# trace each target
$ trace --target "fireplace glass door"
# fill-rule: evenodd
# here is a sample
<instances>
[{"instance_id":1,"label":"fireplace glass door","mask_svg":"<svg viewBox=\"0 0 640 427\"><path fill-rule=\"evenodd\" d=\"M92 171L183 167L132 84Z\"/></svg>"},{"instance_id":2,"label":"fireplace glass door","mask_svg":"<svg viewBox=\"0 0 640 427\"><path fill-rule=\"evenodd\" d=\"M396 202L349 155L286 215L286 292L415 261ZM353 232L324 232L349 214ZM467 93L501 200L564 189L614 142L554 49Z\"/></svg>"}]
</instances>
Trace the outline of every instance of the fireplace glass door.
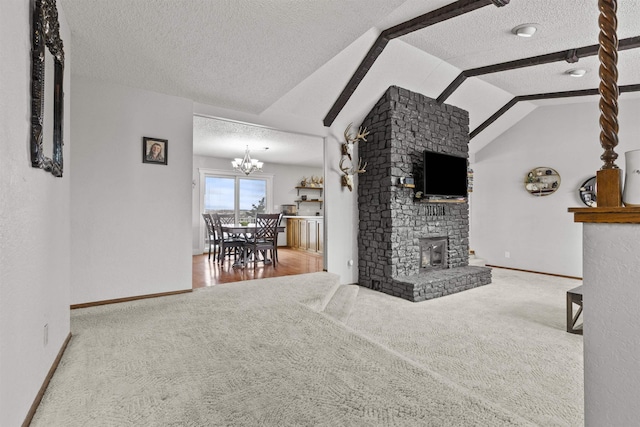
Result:
<instances>
[{"instance_id":1,"label":"fireplace glass door","mask_svg":"<svg viewBox=\"0 0 640 427\"><path fill-rule=\"evenodd\" d=\"M420 239L420 269L440 269L447 268L447 237L442 238L428 238Z\"/></svg>"}]
</instances>

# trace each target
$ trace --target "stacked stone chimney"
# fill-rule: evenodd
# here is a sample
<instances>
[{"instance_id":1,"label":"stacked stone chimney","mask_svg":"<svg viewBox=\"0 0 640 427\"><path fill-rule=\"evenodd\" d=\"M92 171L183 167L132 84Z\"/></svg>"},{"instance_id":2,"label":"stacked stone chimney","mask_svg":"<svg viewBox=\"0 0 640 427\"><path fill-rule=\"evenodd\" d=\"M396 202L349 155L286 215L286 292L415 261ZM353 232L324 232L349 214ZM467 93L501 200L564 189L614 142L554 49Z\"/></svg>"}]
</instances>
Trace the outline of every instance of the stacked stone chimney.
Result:
<instances>
[{"instance_id":1,"label":"stacked stone chimney","mask_svg":"<svg viewBox=\"0 0 640 427\"><path fill-rule=\"evenodd\" d=\"M439 105L434 99L394 86L387 90L361 124L371 132L366 141L358 145L359 156L368 163L367 172L358 176L359 234L359 285L415 301L423 300L456 292L490 282L490 268L468 267L468 250L469 219L467 203L428 203L414 198L415 192L421 190L423 152L427 150L467 158L469 137L468 114L465 110L445 104ZM439 272L424 273L420 268L420 238L446 237L448 242L448 268ZM417 189L400 187L400 177L414 177Z\"/></svg>"}]
</instances>

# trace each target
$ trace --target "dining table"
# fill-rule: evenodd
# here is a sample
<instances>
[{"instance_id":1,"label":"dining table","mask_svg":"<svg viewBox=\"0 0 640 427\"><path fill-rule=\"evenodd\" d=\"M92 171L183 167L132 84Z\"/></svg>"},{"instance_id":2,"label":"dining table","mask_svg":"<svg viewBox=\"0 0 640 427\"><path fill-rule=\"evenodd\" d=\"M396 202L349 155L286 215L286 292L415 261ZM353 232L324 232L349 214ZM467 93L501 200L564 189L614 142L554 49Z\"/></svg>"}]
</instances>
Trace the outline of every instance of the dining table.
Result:
<instances>
[{"instance_id":1,"label":"dining table","mask_svg":"<svg viewBox=\"0 0 640 427\"><path fill-rule=\"evenodd\" d=\"M238 224L222 224L221 227L223 233L226 233L231 236L235 236L243 238L246 238L254 233L257 227L255 223L250 223L246 225ZM234 262L233 267L239 267L243 266L246 252L241 259ZM285 227L279 225L277 228L277 232L280 233L285 231ZM265 263L270 263L270 260L265 260Z\"/></svg>"},{"instance_id":2,"label":"dining table","mask_svg":"<svg viewBox=\"0 0 640 427\"><path fill-rule=\"evenodd\" d=\"M239 235L244 236L249 235L255 233L256 228L256 224L251 223L246 225L236 224L222 224L222 231L231 235ZM277 229L278 233L286 231L284 226L278 226Z\"/></svg>"}]
</instances>

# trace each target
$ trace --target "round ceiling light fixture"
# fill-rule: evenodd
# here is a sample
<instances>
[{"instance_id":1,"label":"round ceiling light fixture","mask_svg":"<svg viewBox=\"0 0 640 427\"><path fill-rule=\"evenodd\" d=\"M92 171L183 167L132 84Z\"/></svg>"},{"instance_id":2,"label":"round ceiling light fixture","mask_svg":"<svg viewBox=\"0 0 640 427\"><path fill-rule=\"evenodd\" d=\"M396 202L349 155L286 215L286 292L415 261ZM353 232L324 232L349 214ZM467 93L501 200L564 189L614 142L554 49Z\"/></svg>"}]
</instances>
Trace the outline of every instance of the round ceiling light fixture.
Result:
<instances>
[{"instance_id":1,"label":"round ceiling light fixture","mask_svg":"<svg viewBox=\"0 0 640 427\"><path fill-rule=\"evenodd\" d=\"M522 24L517 26L512 29L512 33L520 37L530 38L531 37L536 33L537 29L536 24Z\"/></svg>"},{"instance_id":2,"label":"round ceiling light fixture","mask_svg":"<svg viewBox=\"0 0 640 427\"><path fill-rule=\"evenodd\" d=\"M570 69L565 72L565 74L568 74L569 76L576 77L576 78L583 77L587 72L587 70L583 69Z\"/></svg>"}]
</instances>

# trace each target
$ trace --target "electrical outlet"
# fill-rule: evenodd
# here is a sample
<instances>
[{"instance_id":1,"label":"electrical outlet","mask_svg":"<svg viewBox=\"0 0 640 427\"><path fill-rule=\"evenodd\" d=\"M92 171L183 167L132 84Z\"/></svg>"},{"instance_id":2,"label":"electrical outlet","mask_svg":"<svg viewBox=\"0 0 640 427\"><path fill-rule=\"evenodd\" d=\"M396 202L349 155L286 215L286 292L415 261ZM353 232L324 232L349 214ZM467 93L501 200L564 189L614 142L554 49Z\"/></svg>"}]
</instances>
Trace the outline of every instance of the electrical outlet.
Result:
<instances>
[{"instance_id":1,"label":"electrical outlet","mask_svg":"<svg viewBox=\"0 0 640 427\"><path fill-rule=\"evenodd\" d=\"M510 253L509 251L505 251L505 258L510 258Z\"/></svg>"},{"instance_id":2,"label":"electrical outlet","mask_svg":"<svg viewBox=\"0 0 640 427\"><path fill-rule=\"evenodd\" d=\"M48 324L45 324L44 327L44 346L47 346L48 344Z\"/></svg>"}]
</instances>

